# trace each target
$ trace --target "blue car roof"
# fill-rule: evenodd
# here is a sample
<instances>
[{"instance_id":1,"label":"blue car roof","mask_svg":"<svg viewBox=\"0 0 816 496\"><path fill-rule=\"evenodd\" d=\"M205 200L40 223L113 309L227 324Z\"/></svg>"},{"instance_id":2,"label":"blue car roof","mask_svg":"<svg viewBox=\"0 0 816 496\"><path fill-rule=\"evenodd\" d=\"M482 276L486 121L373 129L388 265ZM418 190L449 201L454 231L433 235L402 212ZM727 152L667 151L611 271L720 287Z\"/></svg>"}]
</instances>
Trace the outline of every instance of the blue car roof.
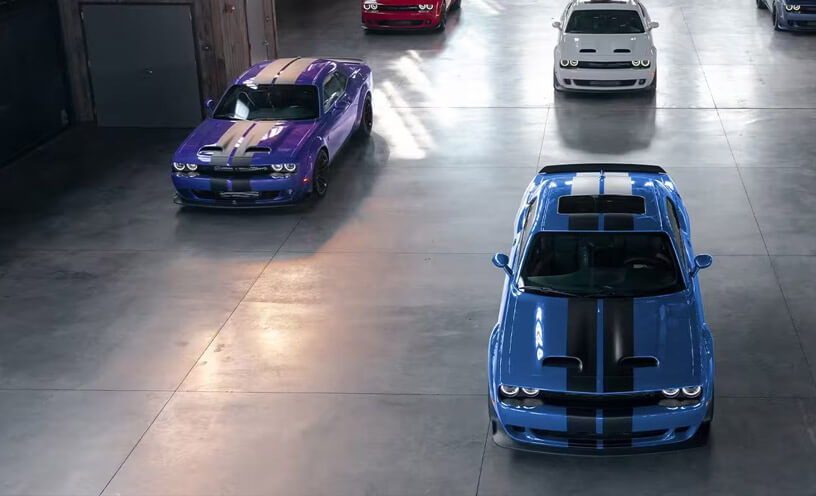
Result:
<instances>
[{"instance_id":1,"label":"blue car roof","mask_svg":"<svg viewBox=\"0 0 816 496\"><path fill-rule=\"evenodd\" d=\"M558 231L575 230L576 217L585 223L579 230L616 230L612 223L619 221L621 217L627 217L626 230L643 231L669 231L663 220L662 207L665 198L673 195L675 186L664 170L657 166L617 164L576 164L544 167L536 178L532 187L533 196L538 197L536 231ZM592 213L570 214L559 211L559 203L563 197L606 198L616 200L625 200L634 197L643 198L643 211L636 213L626 214Z\"/></svg>"}]
</instances>

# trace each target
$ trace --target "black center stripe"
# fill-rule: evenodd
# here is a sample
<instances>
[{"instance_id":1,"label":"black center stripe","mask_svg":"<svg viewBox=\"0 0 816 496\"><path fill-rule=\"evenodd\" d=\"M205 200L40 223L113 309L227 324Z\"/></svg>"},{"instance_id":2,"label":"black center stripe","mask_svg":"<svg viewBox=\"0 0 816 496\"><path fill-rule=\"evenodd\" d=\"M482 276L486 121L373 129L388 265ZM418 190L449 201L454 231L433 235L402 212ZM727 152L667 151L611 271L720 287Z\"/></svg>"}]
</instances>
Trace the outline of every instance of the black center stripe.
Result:
<instances>
[{"instance_id":1,"label":"black center stripe","mask_svg":"<svg viewBox=\"0 0 816 496\"><path fill-rule=\"evenodd\" d=\"M568 230L599 230L599 215L595 214L573 214L569 215L568 224Z\"/></svg>"},{"instance_id":2,"label":"black center stripe","mask_svg":"<svg viewBox=\"0 0 816 496\"><path fill-rule=\"evenodd\" d=\"M633 325L634 302L633 298L610 298L605 300L603 318L604 344L603 365L604 371L603 384L604 392L624 392L632 391L634 386L633 367L620 367L619 362L624 357L634 356L634 330Z\"/></svg>"},{"instance_id":3,"label":"black center stripe","mask_svg":"<svg viewBox=\"0 0 816 496\"><path fill-rule=\"evenodd\" d=\"M604 335L603 366L603 392L628 392L634 390L634 370L630 367L620 367L620 360L624 357L634 356L634 300L630 298L611 298L604 301L603 328ZM605 437L611 438L604 443L611 446L632 445L629 436L633 429L633 407L625 408L604 409L602 426ZM620 438L613 434L621 434Z\"/></svg>"},{"instance_id":4,"label":"black center stripe","mask_svg":"<svg viewBox=\"0 0 816 496\"><path fill-rule=\"evenodd\" d=\"M634 230L634 217L630 214L604 214L604 230Z\"/></svg>"},{"instance_id":5,"label":"black center stripe","mask_svg":"<svg viewBox=\"0 0 816 496\"><path fill-rule=\"evenodd\" d=\"M597 354L597 299L568 298L568 305L566 355L582 360L582 369L567 368L567 390L572 391L596 392Z\"/></svg>"},{"instance_id":6,"label":"black center stripe","mask_svg":"<svg viewBox=\"0 0 816 496\"><path fill-rule=\"evenodd\" d=\"M587 438L594 435L596 431L596 412L595 408L577 407L567 408L567 421L568 445L572 447L587 447Z\"/></svg>"}]
</instances>

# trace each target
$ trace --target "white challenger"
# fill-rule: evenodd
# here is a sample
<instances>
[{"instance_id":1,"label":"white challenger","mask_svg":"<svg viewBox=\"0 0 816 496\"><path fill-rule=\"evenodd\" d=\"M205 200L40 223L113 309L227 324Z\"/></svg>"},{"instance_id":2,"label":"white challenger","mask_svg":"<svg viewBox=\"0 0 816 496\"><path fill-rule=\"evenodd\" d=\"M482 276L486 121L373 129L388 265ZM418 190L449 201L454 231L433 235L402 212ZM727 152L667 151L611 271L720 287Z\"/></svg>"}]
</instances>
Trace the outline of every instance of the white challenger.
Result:
<instances>
[{"instance_id":1,"label":"white challenger","mask_svg":"<svg viewBox=\"0 0 816 496\"><path fill-rule=\"evenodd\" d=\"M638 0L570 0L560 19L552 24L559 30L559 38L554 53L554 88L558 91L615 91L638 90L655 91L657 70L656 51L650 30L658 27L659 23L651 21L645 6Z\"/></svg>"}]
</instances>

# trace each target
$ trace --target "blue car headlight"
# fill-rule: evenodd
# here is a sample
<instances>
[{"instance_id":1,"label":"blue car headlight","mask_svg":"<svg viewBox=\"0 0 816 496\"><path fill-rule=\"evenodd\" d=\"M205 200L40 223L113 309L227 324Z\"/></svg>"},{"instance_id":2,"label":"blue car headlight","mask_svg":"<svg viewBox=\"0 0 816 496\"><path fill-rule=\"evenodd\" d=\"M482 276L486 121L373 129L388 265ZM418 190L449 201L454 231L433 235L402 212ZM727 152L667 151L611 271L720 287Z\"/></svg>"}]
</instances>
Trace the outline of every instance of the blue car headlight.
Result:
<instances>
[{"instance_id":1,"label":"blue car headlight","mask_svg":"<svg viewBox=\"0 0 816 496\"><path fill-rule=\"evenodd\" d=\"M516 386L502 385L498 388L502 394L508 397L514 397L519 394L520 388Z\"/></svg>"}]
</instances>

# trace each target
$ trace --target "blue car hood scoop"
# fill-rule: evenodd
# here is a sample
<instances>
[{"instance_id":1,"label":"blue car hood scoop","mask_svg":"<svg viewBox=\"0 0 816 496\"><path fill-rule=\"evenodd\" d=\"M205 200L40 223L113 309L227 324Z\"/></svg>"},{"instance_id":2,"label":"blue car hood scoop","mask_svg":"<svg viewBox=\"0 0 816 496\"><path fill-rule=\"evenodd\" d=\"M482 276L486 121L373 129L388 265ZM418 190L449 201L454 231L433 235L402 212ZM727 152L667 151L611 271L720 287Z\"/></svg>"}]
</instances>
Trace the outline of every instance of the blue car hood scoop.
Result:
<instances>
[{"instance_id":1,"label":"blue car hood scoop","mask_svg":"<svg viewBox=\"0 0 816 496\"><path fill-rule=\"evenodd\" d=\"M508 315L502 355L501 383L551 390L596 393L607 393L651 390L699 384L702 376L699 335L695 326L700 325L686 291L658 297L591 299L552 297L523 293L515 299L515 307Z\"/></svg>"}]
</instances>

